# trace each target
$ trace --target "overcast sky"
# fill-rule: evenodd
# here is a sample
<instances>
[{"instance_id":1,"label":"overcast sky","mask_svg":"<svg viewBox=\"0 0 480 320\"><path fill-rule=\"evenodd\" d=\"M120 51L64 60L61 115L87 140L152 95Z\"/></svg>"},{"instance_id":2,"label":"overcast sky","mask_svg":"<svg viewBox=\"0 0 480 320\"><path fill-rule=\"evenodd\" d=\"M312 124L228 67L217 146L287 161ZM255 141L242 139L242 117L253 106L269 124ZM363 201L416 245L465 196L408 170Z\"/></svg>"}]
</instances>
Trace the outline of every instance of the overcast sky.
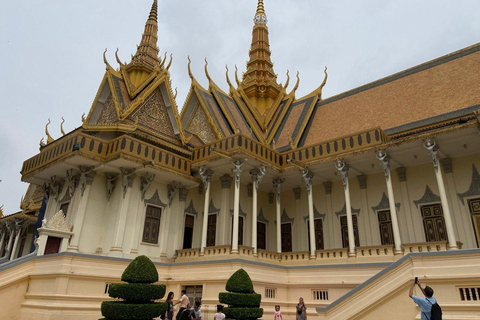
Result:
<instances>
[{"instance_id":1,"label":"overcast sky","mask_svg":"<svg viewBox=\"0 0 480 320\"><path fill-rule=\"evenodd\" d=\"M22 162L37 153L47 119L51 118L50 134L55 138L59 137L61 117L66 117L65 130L69 131L81 125L81 113L88 113L105 71L102 55L104 49L109 48L107 56L111 65L116 67L114 52L118 46L120 59L128 62L140 39L153 0L32 0L14 1L0 0L0 181L0 205L5 204L5 213L16 212L27 185L19 180ZM273 59L280 82L285 82L285 71L300 72L301 81L297 97L307 94L319 85L323 78L323 66L329 67L329 80L324 90L324 98L336 94L471 45L480 42L480 1L454 0L447 1L433 0L357 0L265 0ZM187 69L187 54L192 58L192 69L198 81L206 87L208 83L203 72L204 58L209 59L209 72L216 83L226 91L225 70L226 63L233 71L235 63L244 71L250 44L256 0L159 0L159 45L161 52L173 53L174 58L171 73L173 87L178 87L177 104L181 109L190 85Z\"/></svg>"}]
</instances>

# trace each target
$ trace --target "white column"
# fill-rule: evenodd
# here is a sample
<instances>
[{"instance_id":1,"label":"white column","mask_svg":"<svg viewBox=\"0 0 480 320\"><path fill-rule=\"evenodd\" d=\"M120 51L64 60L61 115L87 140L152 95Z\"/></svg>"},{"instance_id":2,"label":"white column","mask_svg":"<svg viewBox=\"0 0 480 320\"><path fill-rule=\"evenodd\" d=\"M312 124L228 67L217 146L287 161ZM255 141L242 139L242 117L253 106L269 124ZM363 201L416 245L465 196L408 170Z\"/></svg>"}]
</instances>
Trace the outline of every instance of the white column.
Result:
<instances>
[{"instance_id":1,"label":"white column","mask_svg":"<svg viewBox=\"0 0 480 320\"><path fill-rule=\"evenodd\" d=\"M78 252L79 248L79 243L81 234L83 227L85 215L91 188L96 173L93 171L94 167L80 166L80 172L79 184L78 188L80 188L80 198L78 206L75 215L73 226L73 234L70 241L67 251Z\"/></svg>"},{"instance_id":2,"label":"white column","mask_svg":"<svg viewBox=\"0 0 480 320\"><path fill-rule=\"evenodd\" d=\"M309 218L310 252L310 258L313 259L316 257L316 248L314 218L313 192L312 191L312 181L314 176L313 172L312 172L307 169L302 169L301 172L303 181L306 185L308 201L308 214Z\"/></svg>"},{"instance_id":3,"label":"white column","mask_svg":"<svg viewBox=\"0 0 480 320\"><path fill-rule=\"evenodd\" d=\"M359 231L360 243L367 245L373 245L372 237L374 233L378 235L378 228L372 228L371 225L375 218L375 215L371 213L368 207L367 182L367 175L358 175L357 179L359 183L362 205L362 210L363 214L357 217L358 219L358 223L361 224L361 228Z\"/></svg>"},{"instance_id":4,"label":"white column","mask_svg":"<svg viewBox=\"0 0 480 320\"><path fill-rule=\"evenodd\" d=\"M12 253L13 241L14 243L15 229L14 222L10 221L7 221L6 226L7 229L10 235L9 234L9 239L7 245L5 255L10 254Z\"/></svg>"},{"instance_id":5,"label":"white column","mask_svg":"<svg viewBox=\"0 0 480 320\"><path fill-rule=\"evenodd\" d=\"M390 213L392 221L392 226L394 241L394 254L402 254L403 252L398 222L395 202L392 183L390 168L390 161L391 157L387 154L386 150L377 150L376 155L377 159L380 161L380 165L384 171L386 181L388 197L389 201Z\"/></svg>"},{"instance_id":6,"label":"white column","mask_svg":"<svg viewBox=\"0 0 480 320\"><path fill-rule=\"evenodd\" d=\"M352 216L350 194L348 176L349 165L342 159L335 161L335 165L341 176L344 187L346 208L347 222L349 246L349 256L352 257L356 256L355 246L355 242L353 226L353 220Z\"/></svg>"},{"instance_id":7,"label":"white column","mask_svg":"<svg viewBox=\"0 0 480 320\"><path fill-rule=\"evenodd\" d=\"M168 208L165 211L166 214L164 222L165 220L164 229L160 245L161 257L167 257L167 247L169 236L171 234L172 227L170 223L172 216L178 207L178 202L174 204L175 198L181 186L181 184L177 182L172 183L167 186Z\"/></svg>"},{"instance_id":8,"label":"white column","mask_svg":"<svg viewBox=\"0 0 480 320\"><path fill-rule=\"evenodd\" d=\"M221 192L221 202L219 216L219 228L220 234L218 243L221 245L228 245L230 241L229 234L231 228L229 228L230 216L230 190L233 179L230 175L224 174L220 179L222 191Z\"/></svg>"},{"instance_id":9,"label":"white column","mask_svg":"<svg viewBox=\"0 0 480 320\"><path fill-rule=\"evenodd\" d=\"M110 250L112 252L123 252L123 242L126 223L131 194L131 190L136 174L134 173L134 169L129 169L121 168L121 173L123 198L119 201L121 201L118 212L115 229L114 230L113 245Z\"/></svg>"},{"instance_id":10,"label":"white column","mask_svg":"<svg viewBox=\"0 0 480 320\"><path fill-rule=\"evenodd\" d=\"M281 233L281 186L285 181L285 179L273 179L273 184L276 190L276 222L277 220L276 226L277 248L277 252L280 253L282 252Z\"/></svg>"},{"instance_id":11,"label":"white column","mask_svg":"<svg viewBox=\"0 0 480 320\"><path fill-rule=\"evenodd\" d=\"M15 240L14 242L12 252L11 250L10 260L14 260L16 258L17 254L17 252L16 252L18 248L20 237L23 225L24 219L15 219L15 231L16 233Z\"/></svg>"},{"instance_id":12,"label":"white column","mask_svg":"<svg viewBox=\"0 0 480 320\"><path fill-rule=\"evenodd\" d=\"M208 217L209 213L210 190L211 178L213 172L212 170L208 170L204 167L199 168L199 173L204 185L205 189L205 199L204 203L203 222L200 255L204 255L205 248L207 244Z\"/></svg>"},{"instance_id":13,"label":"white column","mask_svg":"<svg viewBox=\"0 0 480 320\"><path fill-rule=\"evenodd\" d=\"M260 169L253 169L249 171L252 177L252 183L253 181L252 190L252 245L255 257L257 254L257 217L258 213L257 202L257 192L260 184L266 172L266 167L261 165Z\"/></svg>"},{"instance_id":14,"label":"white column","mask_svg":"<svg viewBox=\"0 0 480 320\"><path fill-rule=\"evenodd\" d=\"M233 220L232 253L238 253L238 244L239 222L239 213L240 191L240 178L244 161L238 160L231 162L234 167L233 171L235 177L234 192L234 199Z\"/></svg>"},{"instance_id":15,"label":"white column","mask_svg":"<svg viewBox=\"0 0 480 320\"><path fill-rule=\"evenodd\" d=\"M434 138L429 138L424 141L424 147L428 150L428 154L432 160L436 177L441 200L444 216L447 232L448 242L451 251L457 249L457 245L450 210L443 178L443 174L441 169L441 165L438 156L438 152L439 148Z\"/></svg>"}]
</instances>

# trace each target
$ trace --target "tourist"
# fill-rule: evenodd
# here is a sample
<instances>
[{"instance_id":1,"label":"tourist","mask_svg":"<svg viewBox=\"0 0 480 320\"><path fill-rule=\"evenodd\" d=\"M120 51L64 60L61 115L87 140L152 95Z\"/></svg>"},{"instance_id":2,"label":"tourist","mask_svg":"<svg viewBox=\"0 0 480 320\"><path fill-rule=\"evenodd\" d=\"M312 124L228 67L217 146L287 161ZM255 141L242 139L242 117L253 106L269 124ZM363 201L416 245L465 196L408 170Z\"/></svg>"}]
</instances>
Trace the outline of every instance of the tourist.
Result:
<instances>
[{"instance_id":1,"label":"tourist","mask_svg":"<svg viewBox=\"0 0 480 320\"><path fill-rule=\"evenodd\" d=\"M225 314L221 311L223 311L223 305L217 305L217 313L215 313L214 318L216 320L224 320L225 318Z\"/></svg>"},{"instance_id":2,"label":"tourist","mask_svg":"<svg viewBox=\"0 0 480 320\"><path fill-rule=\"evenodd\" d=\"M296 307L297 314L296 315L296 320L305 320L307 319L306 310L307 309L304 303L304 301L302 297L300 297L299 300L299 302Z\"/></svg>"},{"instance_id":3,"label":"tourist","mask_svg":"<svg viewBox=\"0 0 480 320\"><path fill-rule=\"evenodd\" d=\"M180 320L182 319L182 315L185 309L189 308L190 304L189 298L186 296L186 292L187 291L183 290L181 292L181 298L175 304L175 305L179 304L179 310L176 317L176 320Z\"/></svg>"},{"instance_id":4,"label":"tourist","mask_svg":"<svg viewBox=\"0 0 480 320\"><path fill-rule=\"evenodd\" d=\"M197 320L201 320L202 318L201 308L201 304L200 301L195 301L194 306L194 307L189 310L189 318L192 319L192 318Z\"/></svg>"},{"instance_id":5,"label":"tourist","mask_svg":"<svg viewBox=\"0 0 480 320\"><path fill-rule=\"evenodd\" d=\"M174 294L173 292L169 292L167 296L166 302L167 306L166 317L167 320L172 320L173 318L173 304Z\"/></svg>"},{"instance_id":6,"label":"tourist","mask_svg":"<svg viewBox=\"0 0 480 320\"><path fill-rule=\"evenodd\" d=\"M274 319L275 320L283 320L280 309L280 307L281 306L277 305L275 306Z\"/></svg>"},{"instance_id":7,"label":"tourist","mask_svg":"<svg viewBox=\"0 0 480 320\"><path fill-rule=\"evenodd\" d=\"M421 320L432 320L441 319L441 310L437 303L436 299L433 296L434 292L432 288L428 286L424 288L421 287L420 282L416 277L414 281L411 285L409 293L409 297L412 298L415 303L420 307L421 311ZM413 295L413 290L416 283L420 289L425 297L423 298ZM432 308L437 309L433 312ZM435 313L434 317L431 316Z\"/></svg>"}]
</instances>

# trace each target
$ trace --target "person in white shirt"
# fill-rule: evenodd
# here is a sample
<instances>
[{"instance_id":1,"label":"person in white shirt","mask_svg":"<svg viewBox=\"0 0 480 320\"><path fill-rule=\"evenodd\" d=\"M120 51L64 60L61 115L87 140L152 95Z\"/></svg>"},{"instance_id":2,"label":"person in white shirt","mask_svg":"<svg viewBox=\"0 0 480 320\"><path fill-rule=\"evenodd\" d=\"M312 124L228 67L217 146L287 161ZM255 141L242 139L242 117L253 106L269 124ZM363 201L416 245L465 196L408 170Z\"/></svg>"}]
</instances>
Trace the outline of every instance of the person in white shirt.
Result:
<instances>
[{"instance_id":1,"label":"person in white shirt","mask_svg":"<svg viewBox=\"0 0 480 320\"><path fill-rule=\"evenodd\" d=\"M177 312L176 320L181 320L184 310L190 307L190 303L189 299L186 295L186 291L182 289L181 294L181 298L175 304L175 305L180 304L178 314Z\"/></svg>"},{"instance_id":2,"label":"person in white shirt","mask_svg":"<svg viewBox=\"0 0 480 320\"><path fill-rule=\"evenodd\" d=\"M216 320L223 320L225 319L225 315L222 311L223 309L223 305L217 305L217 313L215 313L214 318Z\"/></svg>"},{"instance_id":3,"label":"person in white shirt","mask_svg":"<svg viewBox=\"0 0 480 320\"><path fill-rule=\"evenodd\" d=\"M193 319L200 320L202 319L201 305L200 301L195 301L194 306L194 307L190 309L190 313Z\"/></svg>"}]
</instances>

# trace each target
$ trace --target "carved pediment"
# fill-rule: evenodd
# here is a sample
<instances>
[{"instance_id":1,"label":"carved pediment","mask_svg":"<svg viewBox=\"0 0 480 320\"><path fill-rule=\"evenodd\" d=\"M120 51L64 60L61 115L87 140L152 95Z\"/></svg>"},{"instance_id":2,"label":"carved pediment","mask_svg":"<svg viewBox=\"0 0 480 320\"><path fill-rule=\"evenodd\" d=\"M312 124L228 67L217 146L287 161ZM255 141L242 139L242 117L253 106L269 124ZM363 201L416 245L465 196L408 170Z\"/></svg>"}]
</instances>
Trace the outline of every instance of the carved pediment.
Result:
<instances>
[{"instance_id":1,"label":"carved pediment","mask_svg":"<svg viewBox=\"0 0 480 320\"><path fill-rule=\"evenodd\" d=\"M65 215L64 214L62 210L60 210L49 220L44 219L42 225L43 226L49 229L70 232L72 228L72 226L67 224Z\"/></svg>"}]
</instances>

